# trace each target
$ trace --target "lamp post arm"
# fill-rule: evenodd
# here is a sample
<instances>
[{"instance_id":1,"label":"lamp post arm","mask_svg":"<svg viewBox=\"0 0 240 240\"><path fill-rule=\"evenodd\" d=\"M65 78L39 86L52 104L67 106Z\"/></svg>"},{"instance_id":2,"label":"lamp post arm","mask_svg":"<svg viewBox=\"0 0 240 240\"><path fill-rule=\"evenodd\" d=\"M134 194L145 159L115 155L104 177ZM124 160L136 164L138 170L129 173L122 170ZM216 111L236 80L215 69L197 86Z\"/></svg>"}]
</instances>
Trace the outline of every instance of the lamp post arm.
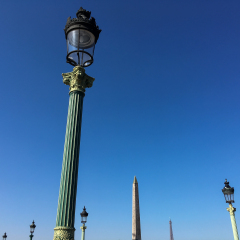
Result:
<instances>
[{"instance_id":1,"label":"lamp post arm","mask_svg":"<svg viewBox=\"0 0 240 240\"><path fill-rule=\"evenodd\" d=\"M236 223L235 214L234 212L236 211L236 208L233 207L232 204L229 204L229 208L227 208L227 210L230 214L230 217L232 225L234 240L239 240L238 232Z\"/></svg>"}]
</instances>

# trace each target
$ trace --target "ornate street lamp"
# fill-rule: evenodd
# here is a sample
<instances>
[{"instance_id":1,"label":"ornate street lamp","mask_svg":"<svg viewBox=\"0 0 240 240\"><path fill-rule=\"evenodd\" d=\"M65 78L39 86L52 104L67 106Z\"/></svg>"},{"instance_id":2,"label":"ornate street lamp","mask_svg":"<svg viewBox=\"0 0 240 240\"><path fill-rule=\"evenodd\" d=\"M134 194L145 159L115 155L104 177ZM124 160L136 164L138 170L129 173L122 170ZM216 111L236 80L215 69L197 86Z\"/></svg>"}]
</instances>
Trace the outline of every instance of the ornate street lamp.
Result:
<instances>
[{"instance_id":1,"label":"ornate street lamp","mask_svg":"<svg viewBox=\"0 0 240 240\"><path fill-rule=\"evenodd\" d=\"M81 223L85 224L87 221L88 213L86 211L85 205L81 214L80 212L81 218Z\"/></svg>"},{"instance_id":2,"label":"ornate street lamp","mask_svg":"<svg viewBox=\"0 0 240 240\"><path fill-rule=\"evenodd\" d=\"M34 235L33 234L36 227L34 220L33 220L32 224L30 226L30 234L31 232L30 236L29 234L30 240L32 240L32 239Z\"/></svg>"},{"instance_id":3,"label":"ornate street lamp","mask_svg":"<svg viewBox=\"0 0 240 240\"><path fill-rule=\"evenodd\" d=\"M3 237L3 240L7 240L5 239L7 238L6 231L2 237Z\"/></svg>"},{"instance_id":4,"label":"ornate street lamp","mask_svg":"<svg viewBox=\"0 0 240 240\"><path fill-rule=\"evenodd\" d=\"M95 18L91 17L91 12L87 11L81 7L76 14L77 18L70 19L71 17L68 18L64 31L65 31L65 35L67 42L67 62L74 66L78 65L84 67L90 66L93 62L93 58L95 45L99 37L100 32L99 28L96 24Z\"/></svg>"},{"instance_id":5,"label":"ornate street lamp","mask_svg":"<svg viewBox=\"0 0 240 240\"><path fill-rule=\"evenodd\" d=\"M81 214L80 213L81 217L81 223L83 223L83 226L79 227L82 229L82 236L81 240L85 240L85 230L87 227L86 228L85 224L87 221L88 213L86 211L85 205Z\"/></svg>"},{"instance_id":6,"label":"ornate street lamp","mask_svg":"<svg viewBox=\"0 0 240 240\"><path fill-rule=\"evenodd\" d=\"M69 104L67 122L64 148L62 168L57 213L56 226L54 229L54 240L74 240L74 231L75 211L77 187L80 144L82 113L83 99L85 95L85 89L92 87L94 79L86 74L84 68L90 66L93 62L93 56L95 47L101 31L97 25L95 19L91 17L91 12L85 10L81 7L76 14L77 18L73 18L69 17L64 30L67 43L67 62L74 66L73 71L69 73L62 73L64 84L69 85Z\"/></svg>"},{"instance_id":7,"label":"ornate street lamp","mask_svg":"<svg viewBox=\"0 0 240 240\"><path fill-rule=\"evenodd\" d=\"M229 204L229 208L227 208L227 210L230 214L230 215L232 226L234 238L234 240L239 240L237 228L235 216L236 207L235 209L232 205L233 202L234 204L234 188L232 187L230 187L229 183L226 178L224 183L225 185L225 186L222 190L223 193L227 204L228 202Z\"/></svg>"}]
</instances>

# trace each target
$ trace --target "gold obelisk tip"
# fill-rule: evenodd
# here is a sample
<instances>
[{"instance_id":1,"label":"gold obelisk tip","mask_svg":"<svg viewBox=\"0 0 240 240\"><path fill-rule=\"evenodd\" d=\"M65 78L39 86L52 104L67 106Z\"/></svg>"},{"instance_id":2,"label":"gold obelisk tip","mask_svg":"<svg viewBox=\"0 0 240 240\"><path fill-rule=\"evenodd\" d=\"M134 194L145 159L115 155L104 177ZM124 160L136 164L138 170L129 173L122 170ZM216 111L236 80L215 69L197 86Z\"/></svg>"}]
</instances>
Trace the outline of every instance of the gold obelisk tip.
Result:
<instances>
[{"instance_id":1,"label":"gold obelisk tip","mask_svg":"<svg viewBox=\"0 0 240 240\"><path fill-rule=\"evenodd\" d=\"M134 176L134 180L133 183L138 183L137 180L136 176Z\"/></svg>"}]
</instances>

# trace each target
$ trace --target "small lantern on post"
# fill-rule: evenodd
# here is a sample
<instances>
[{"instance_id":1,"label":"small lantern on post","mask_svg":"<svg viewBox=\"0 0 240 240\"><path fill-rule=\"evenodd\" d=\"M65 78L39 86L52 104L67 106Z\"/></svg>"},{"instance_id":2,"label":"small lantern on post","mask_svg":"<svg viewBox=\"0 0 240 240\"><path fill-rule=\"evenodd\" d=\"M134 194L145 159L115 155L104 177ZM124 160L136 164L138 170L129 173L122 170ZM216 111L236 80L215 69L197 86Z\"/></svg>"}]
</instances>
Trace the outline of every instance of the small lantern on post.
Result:
<instances>
[{"instance_id":1,"label":"small lantern on post","mask_svg":"<svg viewBox=\"0 0 240 240\"><path fill-rule=\"evenodd\" d=\"M236 222L235 215L236 207L235 209L232 205L233 202L234 204L234 188L232 187L230 187L229 183L226 178L224 183L225 185L225 186L222 190L223 193L226 201L229 205L229 209L228 207L227 210L230 214L230 216L233 232L234 240L239 240L238 232Z\"/></svg>"},{"instance_id":2,"label":"small lantern on post","mask_svg":"<svg viewBox=\"0 0 240 240\"><path fill-rule=\"evenodd\" d=\"M3 240L7 240L5 239L7 238L6 231L2 237L3 237Z\"/></svg>"},{"instance_id":3,"label":"small lantern on post","mask_svg":"<svg viewBox=\"0 0 240 240\"><path fill-rule=\"evenodd\" d=\"M85 224L87 221L88 213L86 211L85 205L81 214L80 213L81 217L81 223Z\"/></svg>"},{"instance_id":4,"label":"small lantern on post","mask_svg":"<svg viewBox=\"0 0 240 240\"><path fill-rule=\"evenodd\" d=\"M95 18L91 17L91 12L86 10L81 7L76 14L77 18L70 19L71 17L68 18L64 31L65 31L65 35L67 42L67 62L74 66L89 67L93 62L93 58L95 46L99 37L101 31L96 24Z\"/></svg>"},{"instance_id":5,"label":"small lantern on post","mask_svg":"<svg viewBox=\"0 0 240 240\"><path fill-rule=\"evenodd\" d=\"M83 212L79 215L81 215L81 223L83 223L83 226L79 227L82 229L82 236L81 240L85 240L85 230L87 227L86 228L85 223L87 222L88 212L87 214L86 209L84 205Z\"/></svg>"},{"instance_id":6,"label":"small lantern on post","mask_svg":"<svg viewBox=\"0 0 240 240\"><path fill-rule=\"evenodd\" d=\"M32 239L34 235L33 234L36 227L34 220L33 220L32 224L30 226L30 233L31 233L29 237L30 237L30 240L32 240Z\"/></svg>"}]
</instances>

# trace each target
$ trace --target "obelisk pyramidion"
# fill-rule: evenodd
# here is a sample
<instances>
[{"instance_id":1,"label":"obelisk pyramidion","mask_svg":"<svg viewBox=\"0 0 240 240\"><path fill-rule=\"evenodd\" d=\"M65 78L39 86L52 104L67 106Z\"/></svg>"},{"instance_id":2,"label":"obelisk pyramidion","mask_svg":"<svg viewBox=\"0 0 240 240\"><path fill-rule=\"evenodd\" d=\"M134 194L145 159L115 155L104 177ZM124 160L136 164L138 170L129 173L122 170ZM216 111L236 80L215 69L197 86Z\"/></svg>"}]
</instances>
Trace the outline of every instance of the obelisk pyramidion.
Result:
<instances>
[{"instance_id":1,"label":"obelisk pyramidion","mask_svg":"<svg viewBox=\"0 0 240 240\"><path fill-rule=\"evenodd\" d=\"M133 183L132 200L132 240L141 240L141 234L140 219L140 215L139 200L138 183L136 177L135 175Z\"/></svg>"}]
</instances>

